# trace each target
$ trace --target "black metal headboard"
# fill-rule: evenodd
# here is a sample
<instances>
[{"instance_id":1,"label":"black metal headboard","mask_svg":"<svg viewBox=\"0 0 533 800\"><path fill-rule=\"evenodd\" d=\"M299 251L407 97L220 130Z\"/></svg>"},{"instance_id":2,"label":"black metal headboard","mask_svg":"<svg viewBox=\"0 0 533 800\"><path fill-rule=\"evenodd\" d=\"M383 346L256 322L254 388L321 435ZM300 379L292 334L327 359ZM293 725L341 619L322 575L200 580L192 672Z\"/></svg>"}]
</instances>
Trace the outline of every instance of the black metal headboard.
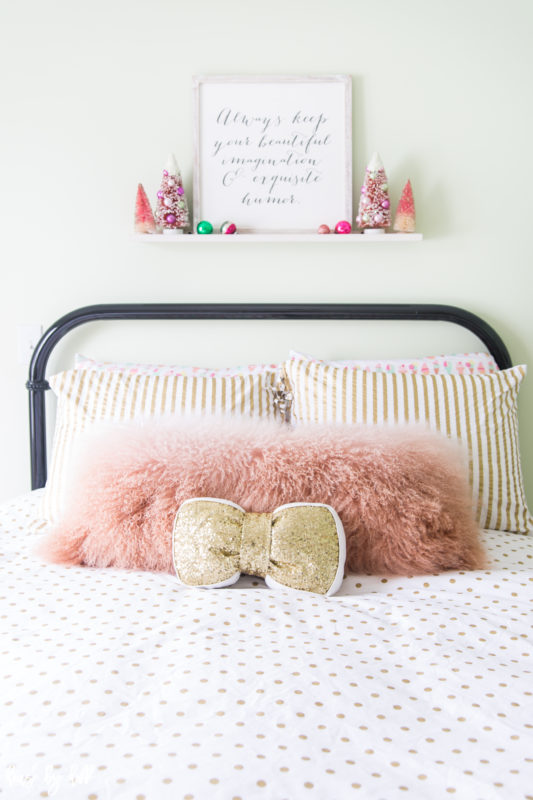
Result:
<instances>
[{"instance_id":1,"label":"black metal headboard","mask_svg":"<svg viewBox=\"0 0 533 800\"><path fill-rule=\"evenodd\" d=\"M45 391L50 388L46 378L46 368L50 354L59 341L71 330L83 324L94 321L137 320L189 320L200 319L257 320L261 319L280 320L404 320L441 321L453 323L470 330L482 341L501 369L512 366L510 355L502 339L490 325L475 314L454 306L424 304L178 304L111 304L87 306L73 311L57 320L42 336L34 351L29 370L29 378L26 385L29 392L31 471L32 490L45 486L47 476Z\"/></svg>"}]
</instances>

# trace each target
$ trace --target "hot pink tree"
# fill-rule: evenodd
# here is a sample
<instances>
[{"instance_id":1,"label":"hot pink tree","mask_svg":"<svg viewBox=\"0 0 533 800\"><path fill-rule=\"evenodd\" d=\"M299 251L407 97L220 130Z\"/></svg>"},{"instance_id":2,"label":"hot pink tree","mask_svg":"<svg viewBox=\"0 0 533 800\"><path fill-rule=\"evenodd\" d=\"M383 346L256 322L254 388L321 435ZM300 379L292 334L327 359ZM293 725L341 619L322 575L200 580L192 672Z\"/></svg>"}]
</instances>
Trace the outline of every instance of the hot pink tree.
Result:
<instances>
[{"instance_id":1,"label":"hot pink tree","mask_svg":"<svg viewBox=\"0 0 533 800\"><path fill-rule=\"evenodd\" d=\"M150 203L142 184L140 182L138 185L135 208L135 232L143 234L148 234L155 233L156 227L154 218Z\"/></svg>"},{"instance_id":2,"label":"hot pink tree","mask_svg":"<svg viewBox=\"0 0 533 800\"><path fill-rule=\"evenodd\" d=\"M394 230L400 232L415 232L415 211L413 195L410 180L408 180L403 189L396 212L393 227Z\"/></svg>"},{"instance_id":3,"label":"hot pink tree","mask_svg":"<svg viewBox=\"0 0 533 800\"><path fill-rule=\"evenodd\" d=\"M364 182L361 191L358 214L356 221L359 228L371 230L376 229L383 229L391 225L390 201L388 191L388 181L379 153L374 153L366 169Z\"/></svg>"}]
</instances>

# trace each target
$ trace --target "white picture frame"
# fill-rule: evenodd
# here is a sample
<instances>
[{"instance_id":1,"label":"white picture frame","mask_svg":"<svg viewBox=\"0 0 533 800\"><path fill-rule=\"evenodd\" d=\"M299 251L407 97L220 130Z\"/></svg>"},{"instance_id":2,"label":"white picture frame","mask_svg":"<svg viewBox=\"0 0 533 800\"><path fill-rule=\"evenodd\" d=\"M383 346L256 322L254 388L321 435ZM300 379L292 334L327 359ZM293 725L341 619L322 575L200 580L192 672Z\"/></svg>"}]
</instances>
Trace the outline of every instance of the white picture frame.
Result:
<instances>
[{"instance_id":1,"label":"white picture frame","mask_svg":"<svg viewBox=\"0 0 533 800\"><path fill-rule=\"evenodd\" d=\"M208 220L217 233L225 221L233 222L240 233L314 233L322 223L333 228L340 219L352 222L352 121L351 78L347 75L310 76L198 76L193 77L194 135L194 184L193 207L194 231L199 221Z\"/></svg>"}]
</instances>

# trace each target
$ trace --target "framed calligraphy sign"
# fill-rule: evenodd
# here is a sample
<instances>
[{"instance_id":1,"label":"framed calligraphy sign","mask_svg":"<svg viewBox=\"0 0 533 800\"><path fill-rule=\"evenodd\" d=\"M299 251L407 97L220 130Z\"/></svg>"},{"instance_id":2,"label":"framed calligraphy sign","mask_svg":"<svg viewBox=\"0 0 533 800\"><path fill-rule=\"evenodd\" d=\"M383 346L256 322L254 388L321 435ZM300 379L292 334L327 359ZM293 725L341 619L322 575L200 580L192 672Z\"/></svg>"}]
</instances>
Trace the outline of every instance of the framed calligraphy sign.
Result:
<instances>
[{"instance_id":1,"label":"framed calligraphy sign","mask_svg":"<svg viewBox=\"0 0 533 800\"><path fill-rule=\"evenodd\" d=\"M352 221L352 145L351 78L345 75L323 76L195 76L193 86L194 114L194 225L203 220L209 220L217 231L224 221L234 222L241 233L301 233L316 232L319 225L325 223L332 227L340 220Z\"/></svg>"}]
</instances>

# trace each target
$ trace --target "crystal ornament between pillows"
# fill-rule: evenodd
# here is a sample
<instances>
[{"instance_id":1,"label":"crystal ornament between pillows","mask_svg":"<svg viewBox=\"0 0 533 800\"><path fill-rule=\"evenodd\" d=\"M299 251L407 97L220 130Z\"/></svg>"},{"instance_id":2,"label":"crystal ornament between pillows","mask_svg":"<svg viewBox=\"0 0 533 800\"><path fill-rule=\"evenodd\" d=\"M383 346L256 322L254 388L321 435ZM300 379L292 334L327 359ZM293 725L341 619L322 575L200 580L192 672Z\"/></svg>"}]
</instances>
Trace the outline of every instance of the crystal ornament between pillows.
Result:
<instances>
[{"instance_id":1,"label":"crystal ornament between pillows","mask_svg":"<svg viewBox=\"0 0 533 800\"><path fill-rule=\"evenodd\" d=\"M388 191L388 181L379 153L374 153L366 169L365 177L361 192L358 215L356 219L357 226L365 231L381 232L391 224L390 201Z\"/></svg>"},{"instance_id":2,"label":"crystal ornament between pillows","mask_svg":"<svg viewBox=\"0 0 533 800\"><path fill-rule=\"evenodd\" d=\"M183 187L179 168L173 155L170 155L164 168L160 188L157 194L157 203L155 216L158 227L165 233L182 233L189 225L189 217L188 206Z\"/></svg>"}]
</instances>

